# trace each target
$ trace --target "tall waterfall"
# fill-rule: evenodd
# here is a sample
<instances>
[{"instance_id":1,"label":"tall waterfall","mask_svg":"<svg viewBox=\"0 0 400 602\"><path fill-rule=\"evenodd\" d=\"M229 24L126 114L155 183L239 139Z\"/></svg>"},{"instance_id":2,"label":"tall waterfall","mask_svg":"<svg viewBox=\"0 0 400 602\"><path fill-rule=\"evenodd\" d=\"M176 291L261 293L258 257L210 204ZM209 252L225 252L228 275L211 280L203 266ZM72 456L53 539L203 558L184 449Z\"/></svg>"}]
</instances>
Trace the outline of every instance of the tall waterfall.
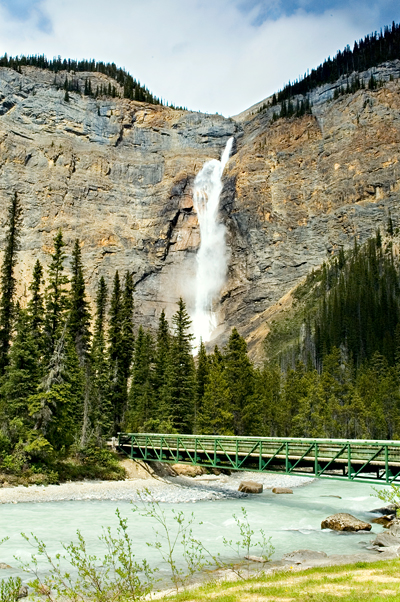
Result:
<instances>
[{"instance_id":1,"label":"tall waterfall","mask_svg":"<svg viewBox=\"0 0 400 602\"><path fill-rule=\"evenodd\" d=\"M216 316L212 306L220 293L225 280L227 269L227 252L225 238L226 228L218 219L219 200L222 189L222 175L232 149L233 136L227 142L220 161L215 159L206 162L194 180L194 204L198 217L201 243L197 256L195 311L193 318L193 329L195 337L195 344L199 345L200 339L207 342L216 326Z\"/></svg>"}]
</instances>

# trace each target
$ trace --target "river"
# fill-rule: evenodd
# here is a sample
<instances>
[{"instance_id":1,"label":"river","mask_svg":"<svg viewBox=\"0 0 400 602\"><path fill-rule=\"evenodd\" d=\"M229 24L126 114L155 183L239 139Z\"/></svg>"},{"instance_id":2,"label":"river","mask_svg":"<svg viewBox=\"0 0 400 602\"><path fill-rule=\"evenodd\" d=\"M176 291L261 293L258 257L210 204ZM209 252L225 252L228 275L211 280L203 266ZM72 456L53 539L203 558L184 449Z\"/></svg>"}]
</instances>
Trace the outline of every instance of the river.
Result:
<instances>
[{"instance_id":1,"label":"river","mask_svg":"<svg viewBox=\"0 0 400 602\"><path fill-rule=\"evenodd\" d=\"M228 556L222 538L235 539L238 531L232 514L240 514L242 505L246 508L251 525L256 532L262 528L271 539L275 549L274 559L279 559L284 553L303 548L322 551L328 554L349 554L365 551L365 546L383 527L374 524L372 534L341 533L320 529L321 521L329 515L339 512L347 512L369 522L373 517L369 510L383 505L378 498L370 496L373 492L370 484L321 480L311 480L305 485L294 488L293 495L275 495L269 489L260 494L239 499L231 498L213 500L202 500L191 503L160 504L170 517L171 510L181 510L187 515L194 513L197 523L194 528L194 533L210 551ZM0 509L1 517L0 538L10 537L0 548L0 561L11 565L13 569L1 570L0 577L5 577L11 574L21 574L14 555L27 562L32 551L20 534L32 532L46 542L50 554L62 551L61 542L69 542L75 538L76 530L80 530L87 542L89 550L97 553L102 550L98 538L104 526L117 527L115 512L118 507L123 517L129 518L129 532L133 541L137 559L147 558L150 564L165 570L157 552L145 544L155 540L151 519L146 519L132 512L132 504L125 499L115 500L60 501L36 503L1 504Z\"/></svg>"}]
</instances>

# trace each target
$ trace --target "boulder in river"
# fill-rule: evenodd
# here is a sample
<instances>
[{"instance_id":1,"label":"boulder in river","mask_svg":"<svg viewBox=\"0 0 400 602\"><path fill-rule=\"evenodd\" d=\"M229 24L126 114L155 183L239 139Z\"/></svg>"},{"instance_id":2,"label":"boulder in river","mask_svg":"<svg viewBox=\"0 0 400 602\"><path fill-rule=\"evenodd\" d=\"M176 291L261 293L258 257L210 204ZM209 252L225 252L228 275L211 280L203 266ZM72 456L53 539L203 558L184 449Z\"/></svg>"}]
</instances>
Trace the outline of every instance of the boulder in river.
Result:
<instances>
[{"instance_id":1,"label":"boulder in river","mask_svg":"<svg viewBox=\"0 0 400 602\"><path fill-rule=\"evenodd\" d=\"M372 527L369 523L362 521L351 515L346 513L339 513L330 516L325 519L321 524L321 529L331 529L337 531L349 531L353 532L366 531L370 531Z\"/></svg>"},{"instance_id":2,"label":"boulder in river","mask_svg":"<svg viewBox=\"0 0 400 602\"><path fill-rule=\"evenodd\" d=\"M254 481L248 480L250 481L242 481L239 486L238 491L245 493L258 494L263 492L263 485Z\"/></svg>"},{"instance_id":3,"label":"boulder in river","mask_svg":"<svg viewBox=\"0 0 400 602\"><path fill-rule=\"evenodd\" d=\"M1 562L0 563L0 569L10 569L13 568L9 565L5 563Z\"/></svg>"},{"instance_id":4,"label":"boulder in river","mask_svg":"<svg viewBox=\"0 0 400 602\"><path fill-rule=\"evenodd\" d=\"M247 555L243 558L252 562L266 563L268 561L263 557L255 556L251 555Z\"/></svg>"},{"instance_id":5,"label":"boulder in river","mask_svg":"<svg viewBox=\"0 0 400 602\"><path fill-rule=\"evenodd\" d=\"M275 494L293 494L293 490L289 488L283 487L274 487L271 491Z\"/></svg>"},{"instance_id":6,"label":"boulder in river","mask_svg":"<svg viewBox=\"0 0 400 602\"><path fill-rule=\"evenodd\" d=\"M305 549L301 549L303 550L298 550L285 554L282 558L283 561L292 564L306 564L309 562L313 562L323 560L329 556L324 552Z\"/></svg>"},{"instance_id":7,"label":"boulder in river","mask_svg":"<svg viewBox=\"0 0 400 602\"><path fill-rule=\"evenodd\" d=\"M396 510L396 505L394 504L390 504L387 506L383 507L374 509L369 512L382 515L386 515L395 514Z\"/></svg>"},{"instance_id":8,"label":"boulder in river","mask_svg":"<svg viewBox=\"0 0 400 602\"><path fill-rule=\"evenodd\" d=\"M175 472L180 476L191 477L195 477L206 473L206 470L202 467L189 464L175 464L171 466Z\"/></svg>"},{"instance_id":9,"label":"boulder in river","mask_svg":"<svg viewBox=\"0 0 400 602\"><path fill-rule=\"evenodd\" d=\"M391 514L393 515L384 515L377 518L371 519L371 523L375 524L379 524L383 526L384 527L388 527L395 517L395 515Z\"/></svg>"}]
</instances>

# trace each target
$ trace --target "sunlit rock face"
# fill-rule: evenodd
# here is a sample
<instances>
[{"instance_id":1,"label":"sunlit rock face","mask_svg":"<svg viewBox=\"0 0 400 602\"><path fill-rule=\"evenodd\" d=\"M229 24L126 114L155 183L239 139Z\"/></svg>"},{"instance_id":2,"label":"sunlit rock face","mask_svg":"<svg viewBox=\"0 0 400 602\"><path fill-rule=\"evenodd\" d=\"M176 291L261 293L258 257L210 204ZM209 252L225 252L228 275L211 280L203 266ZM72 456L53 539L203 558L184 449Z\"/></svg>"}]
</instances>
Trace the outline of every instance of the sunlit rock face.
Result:
<instances>
[{"instance_id":1,"label":"sunlit rock face","mask_svg":"<svg viewBox=\"0 0 400 602\"><path fill-rule=\"evenodd\" d=\"M175 311L176 300L182 295L193 313L197 255L200 239L192 192L194 179L208 159L219 159L229 137L235 137L232 153L224 172L219 214L226 227L229 259L227 276L216 311L218 325L212 342L224 343L233 325L247 338L256 357L265 331L265 317L284 295L340 246L349 247L356 235L361 242L387 222L389 209L396 226L400 224L400 111L399 64L387 64L381 72L388 81L379 90L365 90L333 100L333 87L314 92L314 114L300 119L280 120L271 125L269 113L241 115L235 120L212 115L179 111L121 99L94 99L70 93L70 103L64 102L64 93L53 88L54 74L27 67L21 75L9 69L0 68L0 179L1 219L4 226L10 196L17 190L23 206L24 224L18 275L23 295L36 257L47 265L53 236L60 227L69 247L77 237L81 239L89 294L93 300L98 279L103 274L110 286L116 269L133 271L136 284L136 322L154 326L163 307L169 316ZM93 77L92 88L106 76L80 73L81 78ZM0 245L4 240L4 227L0 233Z\"/></svg>"}]
</instances>

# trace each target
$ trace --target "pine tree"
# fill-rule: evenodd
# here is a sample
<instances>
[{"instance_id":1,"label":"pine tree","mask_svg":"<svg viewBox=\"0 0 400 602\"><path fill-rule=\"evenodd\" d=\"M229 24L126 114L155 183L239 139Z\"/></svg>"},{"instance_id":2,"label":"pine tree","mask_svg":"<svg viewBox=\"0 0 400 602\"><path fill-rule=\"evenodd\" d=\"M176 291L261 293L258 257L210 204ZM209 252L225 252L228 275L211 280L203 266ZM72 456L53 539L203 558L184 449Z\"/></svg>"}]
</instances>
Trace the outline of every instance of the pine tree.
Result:
<instances>
[{"instance_id":1,"label":"pine tree","mask_svg":"<svg viewBox=\"0 0 400 602\"><path fill-rule=\"evenodd\" d=\"M16 287L16 281L14 273L19 247L20 232L22 221L21 216L22 210L18 199L17 192L13 196L8 212L8 227L6 236L3 263L1 270L1 287L0 310L0 376L4 374L4 370L7 365L15 314L15 308L14 299Z\"/></svg>"},{"instance_id":2,"label":"pine tree","mask_svg":"<svg viewBox=\"0 0 400 602\"><path fill-rule=\"evenodd\" d=\"M109 315L109 330L108 334L109 344L110 380L110 385L111 400L113 408L113 425L114 432L118 432L121 426L124 412L126 408L127 396L127 382L125 377L126 373L124 366L123 324L124 322L123 297L118 270L115 275Z\"/></svg>"},{"instance_id":3,"label":"pine tree","mask_svg":"<svg viewBox=\"0 0 400 602\"><path fill-rule=\"evenodd\" d=\"M16 335L9 356L9 363L6 368L4 383L1 389L1 395L6 405L6 414L9 420L17 417L23 420L28 426L28 398L35 393L41 377L40 362L40 354L36 338L32 331L30 318L26 310L20 308L16 328Z\"/></svg>"},{"instance_id":4,"label":"pine tree","mask_svg":"<svg viewBox=\"0 0 400 602\"><path fill-rule=\"evenodd\" d=\"M124 377L127 381L130 375L130 370L133 356L134 344L133 321L134 302L133 297L134 290L132 272L131 274L128 270L125 276L124 289L122 299L122 364Z\"/></svg>"},{"instance_id":5,"label":"pine tree","mask_svg":"<svg viewBox=\"0 0 400 602\"><path fill-rule=\"evenodd\" d=\"M290 414L282 411L282 407L283 401L281 391L281 386L282 376L279 367L275 365L266 364L262 370L255 371L254 376L254 391L253 395L250 399L244 414L244 420L246 427L246 434L257 436L287 436L288 429L286 424L286 417L290 423Z\"/></svg>"},{"instance_id":6,"label":"pine tree","mask_svg":"<svg viewBox=\"0 0 400 602\"><path fill-rule=\"evenodd\" d=\"M88 302L86 298L85 286L80 245L79 241L77 238L72 254L72 263L71 267L72 273L69 308L68 327L70 335L75 344L78 357L81 365L85 365L87 361L90 343L90 333L89 329L90 323L90 311Z\"/></svg>"},{"instance_id":7,"label":"pine tree","mask_svg":"<svg viewBox=\"0 0 400 602\"><path fill-rule=\"evenodd\" d=\"M214 358L210 363L209 370L205 385L202 407L198 417L199 426L199 430L202 434L223 435L233 435L233 415L230 408L230 394L228 384L225 375L225 369L222 363Z\"/></svg>"},{"instance_id":8,"label":"pine tree","mask_svg":"<svg viewBox=\"0 0 400 602\"><path fill-rule=\"evenodd\" d=\"M46 355L49 359L54 353L58 339L63 331L67 315L68 303L68 296L66 286L68 283L68 278L64 272L64 265L65 255L63 250L65 246L63 239L61 229L54 238L54 250L48 270L49 274L48 285L46 291L45 326L45 332L47 340L47 351Z\"/></svg>"},{"instance_id":9,"label":"pine tree","mask_svg":"<svg viewBox=\"0 0 400 602\"><path fill-rule=\"evenodd\" d=\"M111 380L111 395L114 412L114 431L116 432L121 429L124 414L127 408L128 398L128 382L132 360L134 345L133 322L133 281L132 274L127 272L125 278L125 287L122 291L118 272L116 272L113 291L111 301L109 323L110 323L109 334L109 345Z\"/></svg>"},{"instance_id":10,"label":"pine tree","mask_svg":"<svg viewBox=\"0 0 400 602\"><path fill-rule=\"evenodd\" d=\"M181 433L192 433L194 418L194 408L196 393L195 370L192 352L192 341L194 337L190 332L191 321L187 313L185 304L181 298L179 299L177 312L173 315L174 335L171 347L171 416L174 427Z\"/></svg>"},{"instance_id":11,"label":"pine tree","mask_svg":"<svg viewBox=\"0 0 400 602\"><path fill-rule=\"evenodd\" d=\"M230 397L230 407L234 417L234 431L235 435L244 435L246 431L246 426L244 418L247 413L247 407L250 402L254 389L254 377L253 368L247 354L247 346L245 340L239 335L238 331L234 328L230 336L225 352L224 359L226 370L226 379L228 384Z\"/></svg>"},{"instance_id":12,"label":"pine tree","mask_svg":"<svg viewBox=\"0 0 400 602\"><path fill-rule=\"evenodd\" d=\"M201 339L197 359L197 368L196 372L197 390L195 412L195 419L194 423L196 428L197 421L196 419L198 414L202 413L202 406L206 383L209 371L209 361L206 350L205 345Z\"/></svg>"},{"instance_id":13,"label":"pine tree","mask_svg":"<svg viewBox=\"0 0 400 602\"><path fill-rule=\"evenodd\" d=\"M38 393L28 398L29 412L34 422L34 430L51 445L54 450L68 449L75 441L79 433L82 420L82 411L84 395L84 374L79 362L74 344L68 334L65 324L63 330L58 338L44 375L38 387Z\"/></svg>"},{"instance_id":14,"label":"pine tree","mask_svg":"<svg viewBox=\"0 0 400 602\"><path fill-rule=\"evenodd\" d=\"M43 351L44 347L43 333L44 323L44 302L43 295L41 291L43 282L43 269L39 260L37 260L34 267L32 281L29 287L31 293L31 297L28 303L28 311L31 327L31 331L35 339L40 350Z\"/></svg>"},{"instance_id":15,"label":"pine tree","mask_svg":"<svg viewBox=\"0 0 400 602\"><path fill-rule=\"evenodd\" d=\"M94 427L95 438L98 444L112 432L113 420L112 408L110 398L110 386L109 379L110 373L106 345L106 332L105 334L106 322L107 288L104 277L100 277L96 298L96 312L92 347L91 352L91 393L92 401L91 408L92 410L91 421Z\"/></svg>"},{"instance_id":16,"label":"pine tree","mask_svg":"<svg viewBox=\"0 0 400 602\"><path fill-rule=\"evenodd\" d=\"M166 319L164 310L162 310L159 320L157 335L155 355L155 361L153 381L154 393L154 404L158 415L161 422L171 420L171 338L168 321Z\"/></svg>"},{"instance_id":17,"label":"pine tree","mask_svg":"<svg viewBox=\"0 0 400 602\"><path fill-rule=\"evenodd\" d=\"M153 375L154 343L151 334L143 330L140 325L136 341L132 373L131 386L129 396L129 409L126 421L128 430L135 432L142 429L146 432L151 429L151 425L156 418L157 414L154 404Z\"/></svg>"}]
</instances>

